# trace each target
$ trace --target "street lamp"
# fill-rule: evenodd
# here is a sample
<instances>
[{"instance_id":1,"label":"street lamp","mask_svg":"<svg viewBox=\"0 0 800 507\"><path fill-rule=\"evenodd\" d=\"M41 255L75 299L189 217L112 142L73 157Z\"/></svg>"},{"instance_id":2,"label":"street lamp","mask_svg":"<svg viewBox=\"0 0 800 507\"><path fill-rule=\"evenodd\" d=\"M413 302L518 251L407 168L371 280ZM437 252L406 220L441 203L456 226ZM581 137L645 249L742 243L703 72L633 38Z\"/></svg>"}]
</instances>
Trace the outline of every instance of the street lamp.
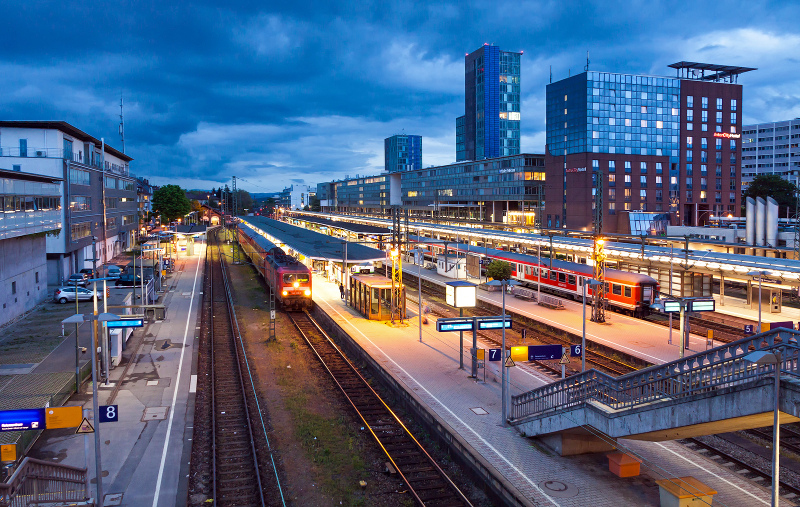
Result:
<instances>
[{"instance_id":1,"label":"street lamp","mask_svg":"<svg viewBox=\"0 0 800 507\"><path fill-rule=\"evenodd\" d=\"M102 470L100 452L99 417L99 409L97 383L97 369L96 365L98 348L97 343L97 323L122 320L119 316L111 313L89 314L86 315L77 313L63 320L61 324L81 324L87 321L94 321L93 330L93 350L91 359L92 363L92 380L93 396L92 400L93 408L94 432L95 442L96 487L97 497L96 503L99 507L103 507ZM96 304L96 286L95 288L95 306Z\"/></svg>"},{"instance_id":2,"label":"street lamp","mask_svg":"<svg viewBox=\"0 0 800 507\"><path fill-rule=\"evenodd\" d=\"M502 330L501 359L501 413L503 427L507 425L507 419L506 415L508 406L507 399L510 381L510 372L505 371L508 369L505 365L506 359L506 325L505 296L507 286L519 285L519 282L512 280L492 280L486 283L491 286L500 286L502 290Z\"/></svg>"},{"instance_id":3,"label":"street lamp","mask_svg":"<svg viewBox=\"0 0 800 507\"><path fill-rule=\"evenodd\" d=\"M761 270L755 270L747 273L750 276L758 276L759 284L759 293L758 316L758 323L757 334L761 332L762 324L762 275L770 275L773 273L771 271Z\"/></svg>"},{"instance_id":4,"label":"street lamp","mask_svg":"<svg viewBox=\"0 0 800 507\"><path fill-rule=\"evenodd\" d=\"M774 417L773 424L772 480L772 499L771 503L772 507L778 507L779 479L779 405L780 379L780 368L782 361L781 351L776 349L772 352L762 351L758 351L751 353L744 357L745 360L758 366L774 365L775 371Z\"/></svg>"},{"instance_id":5,"label":"street lamp","mask_svg":"<svg viewBox=\"0 0 800 507\"><path fill-rule=\"evenodd\" d=\"M585 372L586 329L586 296L587 286L594 287L602 285L602 282L596 280L584 278L583 283L583 294L582 313L583 311L582 319L583 325L582 329L581 362L581 371Z\"/></svg>"}]
</instances>

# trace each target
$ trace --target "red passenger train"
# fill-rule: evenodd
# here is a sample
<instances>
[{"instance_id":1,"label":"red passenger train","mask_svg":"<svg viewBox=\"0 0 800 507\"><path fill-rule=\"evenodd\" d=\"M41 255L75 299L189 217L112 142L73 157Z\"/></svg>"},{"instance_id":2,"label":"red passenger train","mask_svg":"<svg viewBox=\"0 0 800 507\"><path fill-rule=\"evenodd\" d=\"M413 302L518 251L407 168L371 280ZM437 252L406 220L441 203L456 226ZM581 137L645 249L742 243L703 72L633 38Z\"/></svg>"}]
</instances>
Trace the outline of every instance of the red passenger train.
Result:
<instances>
[{"instance_id":1,"label":"red passenger train","mask_svg":"<svg viewBox=\"0 0 800 507\"><path fill-rule=\"evenodd\" d=\"M469 252L464 244L448 246L448 252L457 252L461 255L472 255L493 260L507 261L512 266L512 278L524 282L531 287L536 287L541 269L541 287L551 292L562 294L577 300L582 298L584 280L592 278L594 269L589 265L557 260L541 259L541 264L536 256L471 246ZM647 315L659 291L659 283L650 276L607 268L605 272L606 296L609 305L623 312L642 317ZM441 244L426 243L423 237L420 245L438 255L443 253L445 247ZM592 287L587 287L587 299L593 292Z\"/></svg>"},{"instance_id":2,"label":"red passenger train","mask_svg":"<svg viewBox=\"0 0 800 507\"><path fill-rule=\"evenodd\" d=\"M283 250L272 243L247 224L239 222L237 226L237 234L239 243L246 254L261 275L274 291L276 299L282 307L293 309L310 309L312 305L312 282L310 269L296 259L286 254Z\"/></svg>"}]
</instances>

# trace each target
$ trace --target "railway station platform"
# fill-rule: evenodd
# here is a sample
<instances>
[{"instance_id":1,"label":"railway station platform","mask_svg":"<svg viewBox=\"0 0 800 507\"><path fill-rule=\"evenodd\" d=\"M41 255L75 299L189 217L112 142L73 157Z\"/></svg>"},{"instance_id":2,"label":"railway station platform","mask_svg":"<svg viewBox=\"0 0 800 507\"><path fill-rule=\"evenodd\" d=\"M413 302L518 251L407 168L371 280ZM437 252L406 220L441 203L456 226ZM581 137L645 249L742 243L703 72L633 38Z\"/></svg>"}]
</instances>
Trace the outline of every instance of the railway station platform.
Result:
<instances>
[{"instance_id":1,"label":"railway station platform","mask_svg":"<svg viewBox=\"0 0 800 507\"><path fill-rule=\"evenodd\" d=\"M748 319L758 322L758 309L750 307L744 299L731 297L726 295L724 299L724 305L720 305L720 296L716 294L713 296L716 301L716 313L724 315L728 315ZM762 314L762 322L766 323L792 321L797 325L800 320L800 309L790 307L783 304L780 313L770 313L766 300L763 305Z\"/></svg>"},{"instance_id":2,"label":"railway station platform","mask_svg":"<svg viewBox=\"0 0 800 507\"><path fill-rule=\"evenodd\" d=\"M117 405L118 421L102 423L98 427L101 444L101 459L105 505L161 507L186 504L194 409L194 387L196 383L196 342L204 271L205 243L195 246L193 255L178 253L174 272L167 278L167 290L162 298L166 308L166 320L147 323L136 330L129 340L121 363L110 371L109 384L99 384L98 393L99 405ZM88 469L90 481L90 495L95 496L96 481L94 452L94 434L88 434L88 438L75 434L75 428L45 430L28 454L32 458ZM92 416L92 385L89 381L83 385L81 391L67 401L66 406L81 406ZM75 361L75 347L65 346L56 350L53 354L63 354L63 362Z\"/></svg>"},{"instance_id":3,"label":"railway station platform","mask_svg":"<svg viewBox=\"0 0 800 507\"><path fill-rule=\"evenodd\" d=\"M523 437L513 428L503 426L501 422L500 384L496 364L487 361L486 382L470 380L467 359L464 370L459 369L459 333L437 333L433 323L422 325L422 342L419 338L419 321L412 304L408 309L408 328L393 328L384 323L366 320L342 301L336 285L315 275L314 300L321 309L401 385L424 405L441 424L460 437L499 477L532 505L575 507L590 505L596 507L628 505L658 505L659 491L654 481L665 478L692 476L719 492L714 502L723 505L769 506L770 491L675 442L647 442L619 439L620 450L634 453L642 459L641 477L622 479L610 473L605 453L561 457L536 441ZM516 394L550 382L549 378L518 363L511 371L511 392ZM479 347L489 347L479 340Z\"/></svg>"},{"instance_id":4,"label":"railway station platform","mask_svg":"<svg viewBox=\"0 0 800 507\"><path fill-rule=\"evenodd\" d=\"M589 319L590 311L587 300L586 336L588 340L617 349L654 364L661 364L678 358L680 346L679 332L676 328L672 334L672 344L669 343L669 328L664 326L611 311L606 311L606 323L600 324L593 322ZM565 297L558 297L564 304L565 310L555 310L506 294L506 311L517 313L546 324L580 336L582 332L582 303ZM707 350L707 340L705 336L690 334L689 347L686 351L687 355ZM478 290L478 299L500 306L502 305L502 293ZM434 271L422 269L421 274L423 279L442 285L452 279L438 274ZM406 273L416 276L417 272L416 267L405 265ZM469 278L470 282L479 283L479 279Z\"/></svg>"}]
</instances>

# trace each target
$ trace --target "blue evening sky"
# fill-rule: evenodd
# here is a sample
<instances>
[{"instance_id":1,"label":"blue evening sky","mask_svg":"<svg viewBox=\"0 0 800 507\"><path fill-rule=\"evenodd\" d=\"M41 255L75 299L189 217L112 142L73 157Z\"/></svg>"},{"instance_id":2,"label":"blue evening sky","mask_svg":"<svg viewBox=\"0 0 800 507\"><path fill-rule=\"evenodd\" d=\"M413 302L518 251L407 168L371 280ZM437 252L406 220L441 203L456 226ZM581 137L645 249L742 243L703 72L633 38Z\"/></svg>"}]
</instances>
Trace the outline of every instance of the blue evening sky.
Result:
<instances>
[{"instance_id":1,"label":"blue evening sky","mask_svg":"<svg viewBox=\"0 0 800 507\"><path fill-rule=\"evenodd\" d=\"M423 165L451 163L455 158L454 118L464 112L463 56L488 41L506 50L522 50L522 152L544 153L544 95L551 65L554 81L583 70L588 49L593 70L675 75L666 65L682 60L759 68L739 78L744 87L743 116L745 123L784 120L800 116L800 2L521 1L499 2L251 2L238 0L179 2L140 0L133 2L32 0L0 4L0 119L64 120L118 148L119 97L125 97L126 152L133 157L132 171L159 184L174 182L191 189L218 186L234 175L243 179L239 186L253 192L276 191L292 183L315 183L349 175L371 175L383 171L383 138L402 132L423 135Z\"/></svg>"}]
</instances>

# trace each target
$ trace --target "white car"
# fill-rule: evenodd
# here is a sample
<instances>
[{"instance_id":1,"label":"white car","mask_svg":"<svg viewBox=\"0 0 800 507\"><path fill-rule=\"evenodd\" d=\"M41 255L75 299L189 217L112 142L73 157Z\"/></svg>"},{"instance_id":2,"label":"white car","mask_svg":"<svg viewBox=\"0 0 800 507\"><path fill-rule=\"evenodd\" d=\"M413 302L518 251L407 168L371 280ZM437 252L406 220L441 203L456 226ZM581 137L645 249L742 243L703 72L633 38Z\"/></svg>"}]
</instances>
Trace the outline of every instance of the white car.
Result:
<instances>
[{"instance_id":1,"label":"white car","mask_svg":"<svg viewBox=\"0 0 800 507\"><path fill-rule=\"evenodd\" d=\"M94 295L93 291L85 288L64 286L56 290L54 296L54 300L62 304L65 304L69 301L75 301L76 295L76 288L77 290L77 296L79 301L87 301L92 300ZM102 291L98 291L98 299L100 302L103 298Z\"/></svg>"}]
</instances>

